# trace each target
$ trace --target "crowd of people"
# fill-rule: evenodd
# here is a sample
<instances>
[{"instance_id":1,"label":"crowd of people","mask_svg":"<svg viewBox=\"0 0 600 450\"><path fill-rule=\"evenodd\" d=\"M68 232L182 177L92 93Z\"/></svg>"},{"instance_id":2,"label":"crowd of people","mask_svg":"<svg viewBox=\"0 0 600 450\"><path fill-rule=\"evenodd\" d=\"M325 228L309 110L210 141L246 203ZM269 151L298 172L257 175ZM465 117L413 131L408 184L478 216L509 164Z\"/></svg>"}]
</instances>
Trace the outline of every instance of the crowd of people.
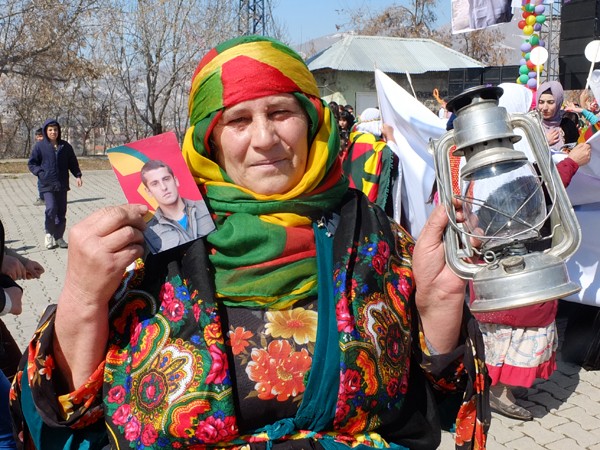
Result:
<instances>
[{"instance_id":1,"label":"crowd of people","mask_svg":"<svg viewBox=\"0 0 600 450\"><path fill-rule=\"evenodd\" d=\"M484 448L492 411L521 420L532 420L530 412L515 403L516 387L526 388L555 371L557 301L492 315L472 315L465 303L467 286L445 263L442 237L448 220L444 205L436 206L416 242L403 227L401 214L391 200L398 185L399 164L392 126L383 122L378 108L368 108L355 119L353 108L322 101L316 82L301 57L282 43L266 37L246 36L223 42L205 55L193 75L188 105L190 121L181 150L204 199L202 217L211 216L215 229L200 239L176 239L177 243L150 253L144 235L161 221L146 223L147 205L132 204L108 207L94 213L70 229L68 246L64 238L69 171L81 187L81 173L71 145L61 139L58 121L47 121L28 161L46 205L44 247L68 248L67 274L55 307L46 313L18 365L7 374L14 378L10 395L13 430L0 429L0 439L15 439L27 448L105 448L152 448L341 449L350 447L437 448L443 428L455 431L457 449ZM565 156L557 163L564 185L591 159L590 145L577 141L584 128L597 117L593 103L563 105L563 90L557 82L542 83L536 97L524 86L505 85L504 106L512 112L526 112L533 102L541 116L549 147ZM42 276L43 268L35 261L4 255L0 311L19 314L21 290L13 280ZM177 193L177 179L165 164L156 160L143 168L142 180L148 193L158 200L165 191ZM177 195L160 204L161 214L181 224L194 205ZM2 377L2 425L8 424L8 382ZM464 220L458 203L457 218Z\"/></svg>"}]
</instances>

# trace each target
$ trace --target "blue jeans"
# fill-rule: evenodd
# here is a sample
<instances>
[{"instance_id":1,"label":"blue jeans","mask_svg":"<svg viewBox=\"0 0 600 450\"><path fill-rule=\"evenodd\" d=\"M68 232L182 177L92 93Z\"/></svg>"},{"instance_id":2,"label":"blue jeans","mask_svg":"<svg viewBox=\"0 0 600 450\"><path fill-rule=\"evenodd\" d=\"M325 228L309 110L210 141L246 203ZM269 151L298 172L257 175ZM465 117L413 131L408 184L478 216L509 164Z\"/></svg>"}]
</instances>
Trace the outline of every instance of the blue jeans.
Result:
<instances>
[{"instance_id":1,"label":"blue jeans","mask_svg":"<svg viewBox=\"0 0 600 450\"><path fill-rule=\"evenodd\" d=\"M44 192L45 210L45 232L51 234L55 239L59 239L63 237L66 227L67 197L67 191L59 191L57 192Z\"/></svg>"},{"instance_id":2,"label":"blue jeans","mask_svg":"<svg viewBox=\"0 0 600 450\"><path fill-rule=\"evenodd\" d=\"M0 449L7 449L16 450L16 444L13 437L12 422L10 417L9 404L9 395L10 383L2 371L0 371Z\"/></svg>"}]
</instances>

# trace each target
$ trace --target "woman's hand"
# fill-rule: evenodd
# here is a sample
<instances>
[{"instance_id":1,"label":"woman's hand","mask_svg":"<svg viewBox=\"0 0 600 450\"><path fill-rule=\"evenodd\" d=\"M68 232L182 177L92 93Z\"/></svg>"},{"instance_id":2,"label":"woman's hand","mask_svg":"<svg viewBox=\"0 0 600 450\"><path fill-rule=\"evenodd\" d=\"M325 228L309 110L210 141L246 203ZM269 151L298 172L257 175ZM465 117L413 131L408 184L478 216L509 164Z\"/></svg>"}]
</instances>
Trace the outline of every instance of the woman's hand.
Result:
<instances>
[{"instance_id":1,"label":"woman's hand","mask_svg":"<svg viewBox=\"0 0 600 450\"><path fill-rule=\"evenodd\" d=\"M27 269L17 257L5 253L0 271L2 273L9 276L12 280L22 280L27 278Z\"/></svg>"},{"instance_id":2,"label":"woman's hand","mask_svg":"<svg viewBox=\"0 0 600 450\"><path fill-rule=\"evenodd\" d=\"M561 136L561 130L558 128L554 128L546 132L546 138L549 145L550 146L551 146L555 144L560 141L559 140Z\"/></svg>"},{"instance_id":3,"label":"woman's hand","mask_svg":"<svg viewBox=\"0 0 600 450\"><path fill-rule=\"evenodd\" d=\"M413 258L413 269L416 285L416 303L427 340L438 353L446 353L454 349L457 345L462 319L466 282L453 273L445 262L444 245L442 239L448 218L443 205L438 205L431 214L416 243Z\"/></svg>"},{"instance_id":4,"label":"woman's hand","mask_svg":"<svg viewBox=\"0 0 600 450\"><path fill-rule=\"evenodd\" d=\"M70 229L66 280L61 297L70 296L77 299L77 303L82 306L105 307L119 284L127 266L144 254L143 230L145 229L144 214L148 211L145 205L126 205L104 208L94 213Z\"/></svg>"},{"instance_id":5,"label":"woman's hand","mask_svg":"<svg viewBox=\"0 0 600 450\"><path fill-rule=\"evenodd\" d=\"M11 286L13 287L4 288L5 293L7 293L10 297L11 303L12 303L10 311L7 312L14 315L20 315L22 311L22 299L23 293L22 289L16 286Z\"/></svg>"},{"instance_id":6,"label":"woman's hand","mask_svg":"<svg viewBox=\"0 0 600 450\"><path fill-rule=\"evenodd\" d=\"M584 143L580 143L573 148L569 153L568 157L574 160L580 167L585 165L589 163L591 159L591 148L590 144Z\"/></svg>"},{"instance_id":7,"label":"woman's hand","mask_svg":"<svg viewBox=\"0 0 600 450\"><path fill-rule=\"evenodd\" d=\"M65 283L58 302L55 324L54 355L59 372L70 391L82 385L105 358L106 344L108 337L108 303L121 282L125 269L137 258L144 255L144 244L143 231L146 226L143 218L148 209L145 205L126 205L104 208L94 213L70 229L67 271Z\"/></svg>"}]
</instances>

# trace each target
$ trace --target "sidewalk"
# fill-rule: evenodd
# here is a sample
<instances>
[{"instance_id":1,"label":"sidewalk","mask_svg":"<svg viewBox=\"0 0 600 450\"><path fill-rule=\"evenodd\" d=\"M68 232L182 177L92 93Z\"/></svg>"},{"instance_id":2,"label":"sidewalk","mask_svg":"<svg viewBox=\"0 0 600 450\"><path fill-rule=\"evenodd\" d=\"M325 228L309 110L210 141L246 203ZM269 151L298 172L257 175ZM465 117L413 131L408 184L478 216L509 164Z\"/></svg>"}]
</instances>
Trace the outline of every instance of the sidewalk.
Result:
<instances>
[{"instance_id":1,"label":"sidewalk","mask_svg":"<svg viewBox=\"0 0 600 450\"><path fill-rule=\"evenodd\" d=\"M578 367L561 361L559 356L558 369L549 380L535 385L526 401L519 402L533 413L535 420L528 422L521 422L493 414L488 445L489 450L507 449L600 450L600 372L588 372ZM67 260L67 251L59 249L47 250L43 248L43 206L33 206L36 195L36 179L30 174L0 175L0 212L6 231L8 246L41 263L47 271L39 280L23 281L24 297L23 313L19 316L7 316L3 319L19 344L24 348L34 331L39 317L48 305L56 301L64 278ZM83 176L84 186L80 188L73 186L69 194L67 229L95 210L105 206L124 203L125 199L112 171L88 171ZM439 449L450 450L454 448L452 436L445 432Z\"/></svg>"}]
</instances>

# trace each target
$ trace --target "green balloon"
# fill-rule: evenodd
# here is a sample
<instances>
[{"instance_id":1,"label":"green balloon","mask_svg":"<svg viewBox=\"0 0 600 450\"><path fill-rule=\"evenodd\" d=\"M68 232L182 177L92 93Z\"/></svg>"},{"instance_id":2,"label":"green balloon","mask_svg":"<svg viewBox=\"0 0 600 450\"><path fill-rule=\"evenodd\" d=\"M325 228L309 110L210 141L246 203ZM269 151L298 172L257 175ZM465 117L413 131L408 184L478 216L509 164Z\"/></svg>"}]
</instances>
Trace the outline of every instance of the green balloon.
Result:
<instances>
[{"instance_id":1,"label":"green balloon","mask_svg":"<svg viewBox=\"0 0 600 450\"><path fill-rule=\"evenodd\" d=\"M546 16L542 14L537 16L536 17L536 22L542 24L545 22L546 18Z\"/></svg>"},{"instance_id":2,"label":"green balloon","mask_svg":"<svg viewBox=\"0 0 600 450\"><path fill-rule=\"evenodd\" d=\"M539 44L539 37L536 35L532 35L529 39L529 43L533 46L535 46Z\"/></svg>"},{"instance_id":3,"label":"green balloon","mask_svg":"<svg viewBox=\"0 0 600 450\"><path fill-rule=\"evenodd\" d=\"M534 12L535 8L535 5L531 3L530 3L525 6L525 10L528 12Z\"/></svg>"},{"instance_id":4,"label":"green balloon","mask_svg":"<svg viewBox=\"0 0 600 450\"><path fill-rule=\"evenodd\" d=\"M526 74L523 74L518 77L519 81L521 81L522 84L526 84L529 79L528 75Z\"/></svg>"},{"instance_id":5,"label":"green balloon","mask_svg":"<svg viewBox=\"0 0 600 450\"><path fill-rule=\"evenodd\" d=\"M520 74L524 75L528 75L529 71L529 67L528 69L527 65L521 65L519 69Z\"/></svg>"},{"instance_id":6,"label":"green balloon","mask_svg":"<svg viewBox=\"0 0 600 450\"><path fill-rule=\"evenodd\" d=\"M526 52L528 53L525 53L524 58L528 61L530 58L530 52Z\"/></svg>"}]
</instances>

